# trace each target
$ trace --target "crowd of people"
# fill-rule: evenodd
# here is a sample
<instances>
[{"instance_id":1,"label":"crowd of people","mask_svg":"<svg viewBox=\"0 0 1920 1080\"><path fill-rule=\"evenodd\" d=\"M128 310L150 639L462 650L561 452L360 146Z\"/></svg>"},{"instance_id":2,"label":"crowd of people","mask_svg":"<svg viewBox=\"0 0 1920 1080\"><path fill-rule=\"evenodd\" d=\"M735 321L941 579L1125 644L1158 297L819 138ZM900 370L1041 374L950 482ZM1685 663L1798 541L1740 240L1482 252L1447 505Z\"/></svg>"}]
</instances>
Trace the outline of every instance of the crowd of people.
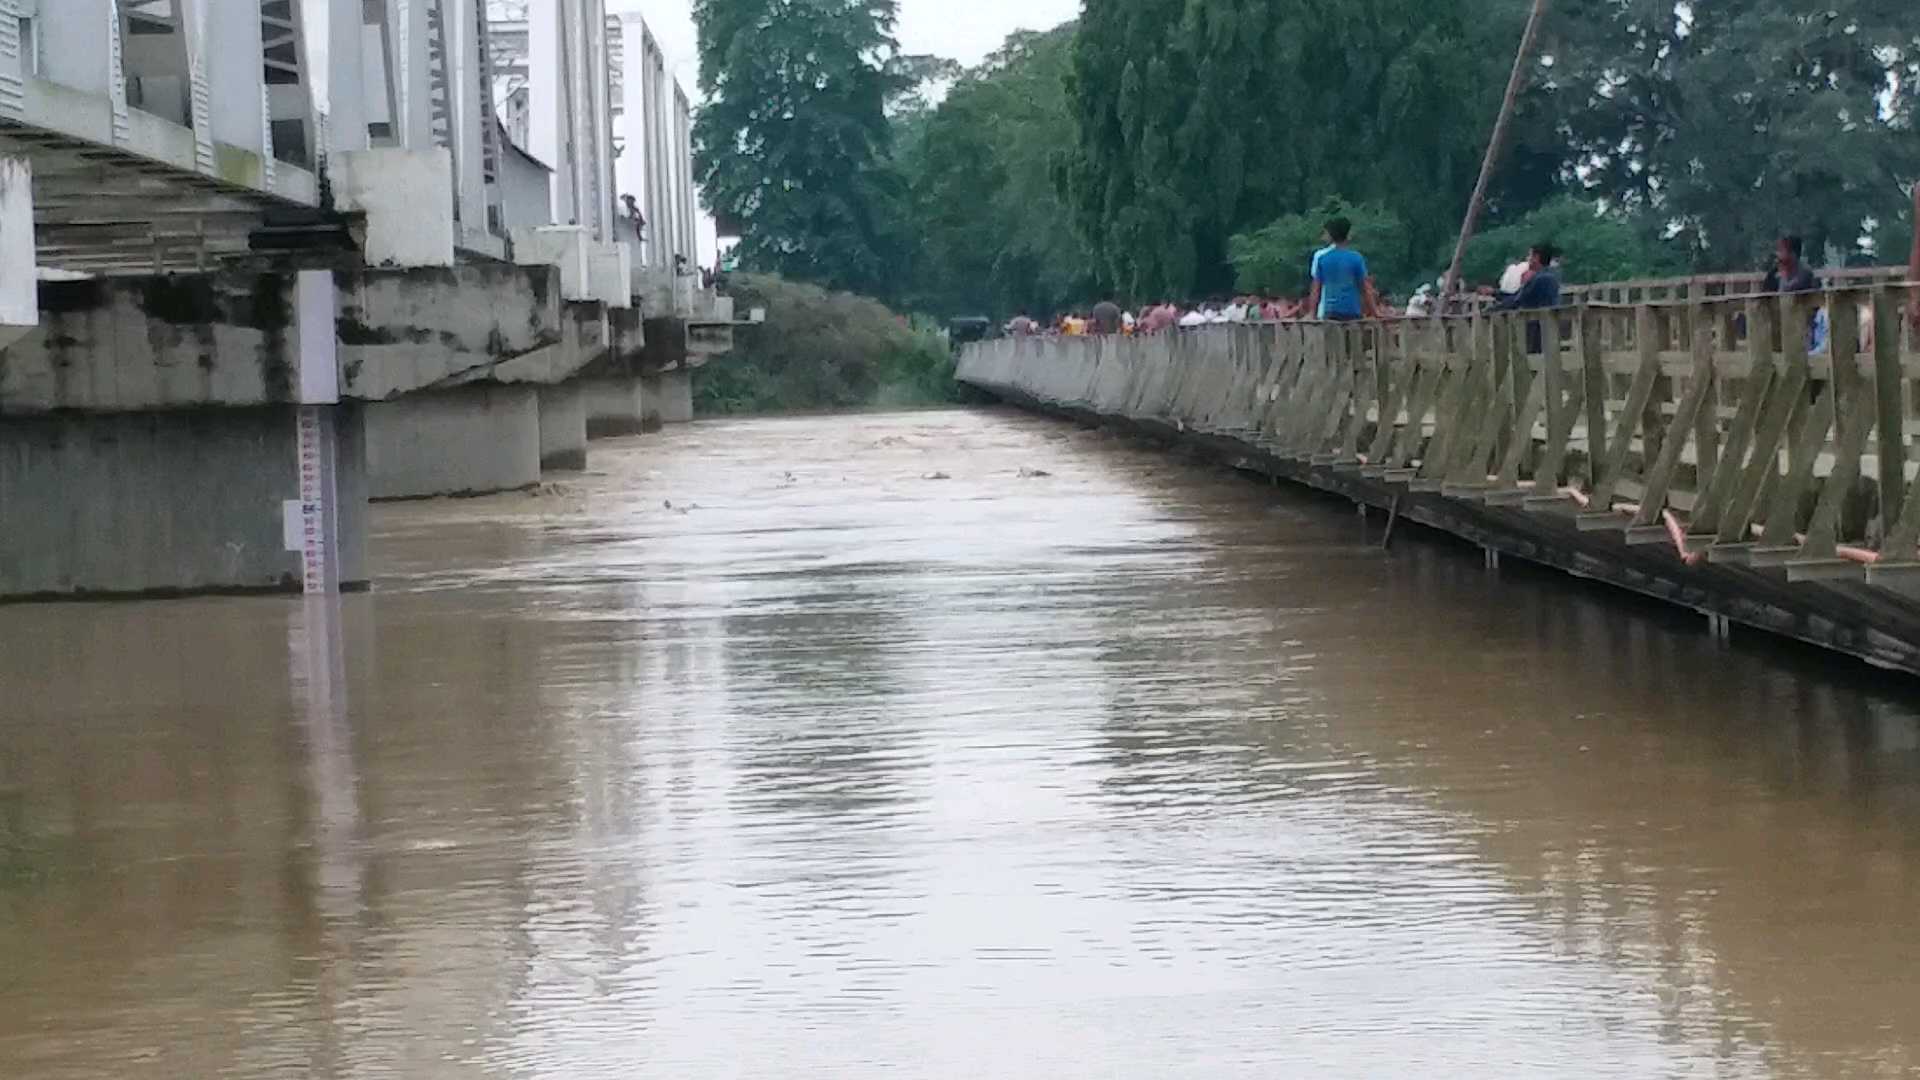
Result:
<instances>
[{"instance_id":1,"label":"crowd of people","mask_svg":"<svg viewBox=\"0 0 1920 1080\"><path fill-rule=\"evenodd\" d=\"M1446 281L1420 286L1402 309L1376 287L1364 257L1351 246L1351 222L1339 217L1325 223L1325 246L1312 256L1309 294L1294 298L1255 294L1218 298L1188 306L1163 301L1132 312L1106 300L1085 311L1063 313L1044 325L1021 312L1004 329L1013 336L1083 336L1160 334L1213 325L1305 320L1336 321L1460 314L1476 310L1543 311L1559 308L1562 297L1561 251L1549 241L1534 244L1524 259L1507 266L1499 282L1469 291ZM1788 294L1821 291L1820 279L1805 262L1803 239L1790 235L1780 238L1771 269L1759 286L1761 292ZM1807 330L1809 350L1817 354L1828 348L1832 317L1823 305L1810 312ZM1857 311L1859 344L1870 350L1874 338L1873 313L1868 305ZM1529 325L1529 351L1540 350L1541 325Z\"/></svg>"},{"instance_id":2,"label":"crowd of people","mask_svg":"<svg viewBox=\"0 0 1920 1080\"><path fill-rule=\"evenodd\" d=\"M1253 293L1212 299L1187 306L1165 301L1132 312L1106 300L1088 309L1059 313L1048 323L1037 322L1023 310L1004 327L1010 336L1089 336L1157 334L1212 325L1306 320L1351 321L1367 318L1422 317L1488 306L1508 310L1547 310L1558 306L1561 297L1560 252L1550 243L1536 244L1526 259L1509 268L1498 287L1489 285L1471 294L1462 289L1422 285L1401 309L1376 286L1363 255L1352 247L1352 223L1344 218L1334 218L1324 225L1325 246L1314 254L1310 269L1311 289L1304 297L1284 297Z\"/></svg>"}]
</instances>

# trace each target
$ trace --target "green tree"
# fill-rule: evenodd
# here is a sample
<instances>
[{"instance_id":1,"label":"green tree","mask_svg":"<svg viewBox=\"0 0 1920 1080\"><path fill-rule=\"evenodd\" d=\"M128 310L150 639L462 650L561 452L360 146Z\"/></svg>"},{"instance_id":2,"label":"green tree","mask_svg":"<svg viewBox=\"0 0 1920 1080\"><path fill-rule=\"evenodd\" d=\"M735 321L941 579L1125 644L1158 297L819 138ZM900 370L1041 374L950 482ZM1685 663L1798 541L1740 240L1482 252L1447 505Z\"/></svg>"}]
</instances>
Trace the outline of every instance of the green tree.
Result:
<instances>
[{"instance_id":1,"label":"green tree","mask_svg":"<svg viewBox=\"0 0 1920 1080\"><path fill-rule=\"evenodd\" d=\"M1048 312L1085 301L1097 286L1088 252L1076 231L1053 178L1057 162L1075 136L1065 88L1075 26L1068 24L1048 32L1017 32L982 64L961 74L942 103L917 125L903 128L900 146L919 246L914 297L917 306L944 314Z\"/></svg>"},{"instance_id":2,"label":"green tree","mask_svg":"<svg viewBox=\"0 0 1920 1080\"><path fill-rule=\"evenodd\" d=\"M1408 225L1404 251L1370 250L1373 257L1416 264L1453 229L1470 191L1524 14L1522 0L1356 0L1336 5L1304 0L1089 0L1081 21L1070 88L1079 134L1066 181L1076 217L1102 272L1132 296L1223 291L1232 282L1229 237L1337 196L1388 208ZM1503 209L1517 214L1554 187L1562 158L1515 153L1498 195ZM1515 170L1534 170L1519 183Z\"/></svg>"},{"instance_id":3,"label":"green tree","mask_svg":"<svg viewBox=\"0 0 1920 1080\"><path fill-rule=\"evenodd\" d=\"M698 179L709 210L741 226L741 266L885 297L897 283L903 238L904 192L891 166L892 136L886 106L911 86L910 65L899 56L894 36L896 0L696 0L693 11L700 42L700 87L708 102L699 111L693 134Z\"/></svg>"},{"instance_id":4,"label":"green tree","mask_svg":"<svg viewBox=\"0 0 1920 1080\"><path fill-rule=\"evenodd\" d=\"M926 327L917 327L872 299L767 275L743 274L731 279L730 290L741 308L765 307L767 322L737 330L735 351L725 361L700 368L694 374L695 410L703 415L938 404L958 400L962 388L953 380L954 359L943 336Z\"/></svg>"},{"instance_id":5,"label":"green tree","mask_svg":"<svg viewBox=\"0 0 1920 1080\"><path fill-rule=\"evenodd\" d=\"M1506 266L1522 258L1535 243L1552 243L1562 251L1563 273L1566 283L1588 283L1685 274L1688 255L1683 245L1654 238L1648 224L1575 197L1563 197L1511 223L1481 232L1469 243L1462 273L1468 283L1497 282ZM1444 266L1453 254L1450 245L1435 255L1435 266Z\"/></svg>"},{"instance_id":6,"label":"green tree","mask_svg":"<svg viewBox=\"0 0 1920 1080\"><path fill-rule=\"evenodd\" d=\"M1815 255L1829 244L1851 254L1864 238L1879 242L1882 259L1899 262L1901 244L1870 235L1869 220L1889 224L1899 217L1902 187L1920 174L1920 140L1914 132L1916 79L1920 79L1920 21L1910 0L1825 0L1816 6L1785 0L1727 0L1677 5L1668 0L1610 0L1606 3L1559 5L1536 101L1558 114L1566 146L1566 170L1607 203L1649 217L1671 231L1695 267L1706 271L1754 265L1782 231L1803 233Z\"/></svg>"},{"instance_id":7,"label":"green tree","mask_svg":"<svg viewBox=\"0 0 1920 1080\"><path fill-rule=\"evenodd\" d=\"M1284 215L1259 230L1234 235L1229 244L1238 289L1269 295L1300 296L1310 289L1309 274L1313 253L1323 246L1323 225L1333 217L1348 217L1354 224L1352 244L1368 258L1369 270L1378 283L1396 288L1406 283L1416 267L1405 259L1409 233L1406 224L1390 210L1377 205L1354 206L1335 196L1307 213Z\"/></svg>"}]
</instances>

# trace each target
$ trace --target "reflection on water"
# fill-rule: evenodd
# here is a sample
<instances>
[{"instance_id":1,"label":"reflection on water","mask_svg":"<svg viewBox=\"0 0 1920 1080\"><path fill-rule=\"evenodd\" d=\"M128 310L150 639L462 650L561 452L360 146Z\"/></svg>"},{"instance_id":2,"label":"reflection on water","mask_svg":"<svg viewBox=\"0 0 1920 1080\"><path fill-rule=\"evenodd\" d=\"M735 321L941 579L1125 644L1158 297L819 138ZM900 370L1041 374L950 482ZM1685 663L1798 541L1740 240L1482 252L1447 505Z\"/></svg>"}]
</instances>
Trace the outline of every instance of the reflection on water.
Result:
<instances>
[{"instance_id":1,"label":"reflection on water","mask_svg":"<svg viewBox=\"0 0 1920 1080\"><path fill-rule=\"evenodd\" d=\"M953 413L710 424L595 450L596 474L533 496L380 508L378 592L329 606L255 599L0 609L0 1077L653 1077L1896 1076L1920 1067L1920 728L1908 689L1797 649L1716 650L1696 622L1515 568L1489 578L1475 554L1411 535L1389 556L1361 546L1352 509L1251 483L1110 438L1008 413Z\"/></svg>"}]
</instances>

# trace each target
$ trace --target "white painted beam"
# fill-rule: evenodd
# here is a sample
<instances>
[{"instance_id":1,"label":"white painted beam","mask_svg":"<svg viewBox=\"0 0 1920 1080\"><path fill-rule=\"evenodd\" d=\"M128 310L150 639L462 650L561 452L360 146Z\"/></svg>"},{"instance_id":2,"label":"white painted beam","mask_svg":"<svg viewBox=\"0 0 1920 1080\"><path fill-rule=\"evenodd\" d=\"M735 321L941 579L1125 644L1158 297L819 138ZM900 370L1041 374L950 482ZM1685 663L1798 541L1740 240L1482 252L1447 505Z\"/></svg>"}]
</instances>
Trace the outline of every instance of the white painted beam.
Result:
<instances>
[{"instance_id":1,"label":"white painted beam","mask_svg":"<svg viewBox=\"0 0 1920 1080\"><path fill-rule=\"evenodd\" d=\"M36 252L33 219L32 172L30 161L23 156L0 156L0 349L7 347L38 326Z\"/></svg>"},{"instance_id":2,"label":"white painted beam","mask_svg":"<svg viewBox=\"0 0 1920 1080\"><path fill-rule=\"evenodd\" d=\"M331 0L328 12L328 151L349 152L367 149L370 106L366 100L370 87L367 26L361 0ZM372 41L377 44L384 28L376 24ZM379 66L379 74L384 75L384 58L375 57L373 62ZM386 87L379 84L378 91L384 95Z\"/></svg>"}]
</instances>

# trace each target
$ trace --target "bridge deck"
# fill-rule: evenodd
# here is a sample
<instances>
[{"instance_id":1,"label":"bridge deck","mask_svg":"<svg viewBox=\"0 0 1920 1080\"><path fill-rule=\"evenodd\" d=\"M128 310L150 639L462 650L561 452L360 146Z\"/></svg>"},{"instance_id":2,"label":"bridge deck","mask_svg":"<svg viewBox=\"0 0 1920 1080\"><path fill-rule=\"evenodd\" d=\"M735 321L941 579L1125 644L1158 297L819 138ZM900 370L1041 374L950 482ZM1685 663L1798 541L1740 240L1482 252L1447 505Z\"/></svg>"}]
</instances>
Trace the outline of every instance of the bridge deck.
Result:
<instances>
[{"instance_id":1,"label":"bridge deck","mask_svg":"<svg viewBox=\"0 0 1920 1080\"><path fill-rule=\"evenodd\" d=\"M27 158L33 164L36 259L42 266L84 272L201 270L220 257L247 252L249 235L272 209L318 207L320 199L319 181L313 172L255 151L217 142L205 147L192 130L138 109L117 110L108 98L29 77L17 116L0 119L0 153Z\"/></svg>"}]
</instances>

